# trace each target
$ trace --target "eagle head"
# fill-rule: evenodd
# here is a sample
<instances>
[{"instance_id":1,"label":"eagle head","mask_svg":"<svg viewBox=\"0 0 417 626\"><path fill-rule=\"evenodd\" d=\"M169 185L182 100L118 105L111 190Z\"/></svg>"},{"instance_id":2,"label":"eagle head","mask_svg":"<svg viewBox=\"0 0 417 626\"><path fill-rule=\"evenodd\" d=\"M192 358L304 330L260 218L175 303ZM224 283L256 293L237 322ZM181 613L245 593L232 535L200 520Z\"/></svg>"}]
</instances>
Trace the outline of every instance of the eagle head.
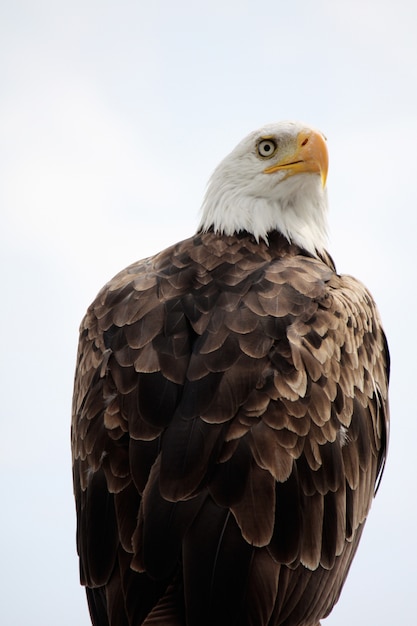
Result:
<instances>
[{"instance_id":1,"label":"eagle head","mask_svg":"<svg viewBox=\"0 0 417 626\"><path fill-rule=\"evenodd\" d=\"M266 126L248 135L235 148L216 168L209 182L202 207L202 217L199 229L204 232L211 229L220 234L231 235L243 231L250 233L258 240L268 241L268 232L279 231L289 240L315 255L324 251L327 239L327 203L326 182L328 167L328 154L325 137L322 133L299 122L281 122Z\"/></svg>"}]
</instances>

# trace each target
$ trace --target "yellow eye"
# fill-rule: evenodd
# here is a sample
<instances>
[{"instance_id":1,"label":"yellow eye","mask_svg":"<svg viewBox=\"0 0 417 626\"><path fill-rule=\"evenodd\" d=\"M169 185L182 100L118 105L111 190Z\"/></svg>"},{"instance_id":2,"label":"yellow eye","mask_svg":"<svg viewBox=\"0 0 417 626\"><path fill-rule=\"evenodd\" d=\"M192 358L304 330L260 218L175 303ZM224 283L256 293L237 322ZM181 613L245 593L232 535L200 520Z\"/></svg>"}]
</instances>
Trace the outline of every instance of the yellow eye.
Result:
<instances>
[{"instance_id":1,"label":"yellow eye","mask_svg":"<svg viewBox=\"0 0 417 626\"><path fill-rule=\"evenodd\" d=\"M258 143L257 147L258 155L262 158L268 158L272 157L275 153L277 149L277 145L275 141L271 139L263 139Z\"/></svg>"}]
</instances>

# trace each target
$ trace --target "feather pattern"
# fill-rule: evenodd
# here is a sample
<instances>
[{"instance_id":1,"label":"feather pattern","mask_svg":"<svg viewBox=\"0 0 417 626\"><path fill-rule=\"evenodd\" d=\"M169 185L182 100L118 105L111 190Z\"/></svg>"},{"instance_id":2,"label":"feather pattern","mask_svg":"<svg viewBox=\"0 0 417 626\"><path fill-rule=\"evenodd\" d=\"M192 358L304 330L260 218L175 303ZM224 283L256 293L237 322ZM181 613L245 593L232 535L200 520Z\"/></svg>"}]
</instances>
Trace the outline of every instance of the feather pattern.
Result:
<instances>
[{"instance_id":1,"label":"feather pattern","mask_svg":"<svg viewBox=\"0 0 417 626\"><path fill-rule=\"evenodd\" d=\"M268 245L247 233L227 236L211 232L201 233L121 272L100 291L81 324L73 407L72 444L81 580L87 587L92 622L97 625L196 625L316 626L336 602L354 554L385 457L388 412L387 395L389 356L376 308L369 293L353 278L338 275L328 257L313 257L275 231L269 234Z\"/></svg>"}]
</instances>

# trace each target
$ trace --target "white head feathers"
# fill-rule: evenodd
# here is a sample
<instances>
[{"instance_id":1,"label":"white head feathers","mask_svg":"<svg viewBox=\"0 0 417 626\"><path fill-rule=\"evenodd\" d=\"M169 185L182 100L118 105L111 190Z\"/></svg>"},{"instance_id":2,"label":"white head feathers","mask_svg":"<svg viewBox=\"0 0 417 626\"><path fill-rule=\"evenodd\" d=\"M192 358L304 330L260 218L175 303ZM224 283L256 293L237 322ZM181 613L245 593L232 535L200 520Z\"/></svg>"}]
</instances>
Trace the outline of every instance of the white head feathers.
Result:
<instances>
[{"instance_id":1,"label":"white head feathers","mask_svg":"<svg viewBox=\"0 0 417 626\"><path fill-rule=\"evenodd\" d=\"M247 136L236 147L218 166L210 179L202 208L202 218L199 229L205 231L213 228L215 232L230 235L242 231L250 232L258 240L263 239L267 241L269 232L276 230L282 233L287 239L314 254L324 252L327 239L327 193L324 187L327 174L327 148L322 134L302 124L294 122L282 122L263 127Z\"/></svg>"}]
</instances>

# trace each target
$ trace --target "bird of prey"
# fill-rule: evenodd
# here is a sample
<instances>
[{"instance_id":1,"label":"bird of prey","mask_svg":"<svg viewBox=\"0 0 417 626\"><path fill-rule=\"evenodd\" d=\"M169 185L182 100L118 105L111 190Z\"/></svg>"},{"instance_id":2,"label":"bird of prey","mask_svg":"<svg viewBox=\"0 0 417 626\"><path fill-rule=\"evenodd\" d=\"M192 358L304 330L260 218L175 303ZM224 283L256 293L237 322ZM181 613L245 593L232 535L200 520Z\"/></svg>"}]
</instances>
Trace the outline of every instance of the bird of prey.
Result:
<instances>
[{"instance_id":1,"label":"bird of prey","mask_svg":"<svg viewBox=\"0 0 417 626\"><path fill-rule=\"evenodd\" d=\"M124 269L101 289L81 323L73 402L72 447L81 584L85 585L92 624L100 626L317 626L337 601L355 553L385 462L388 434L388 398L389 352L377 309L369 291L355 278L338 274L326 248L328 151L323 134L299 122L280 122L251 133L221 162L210 179L202 207L202 221L195 235Z\"/></svg>"}]
</instances>

